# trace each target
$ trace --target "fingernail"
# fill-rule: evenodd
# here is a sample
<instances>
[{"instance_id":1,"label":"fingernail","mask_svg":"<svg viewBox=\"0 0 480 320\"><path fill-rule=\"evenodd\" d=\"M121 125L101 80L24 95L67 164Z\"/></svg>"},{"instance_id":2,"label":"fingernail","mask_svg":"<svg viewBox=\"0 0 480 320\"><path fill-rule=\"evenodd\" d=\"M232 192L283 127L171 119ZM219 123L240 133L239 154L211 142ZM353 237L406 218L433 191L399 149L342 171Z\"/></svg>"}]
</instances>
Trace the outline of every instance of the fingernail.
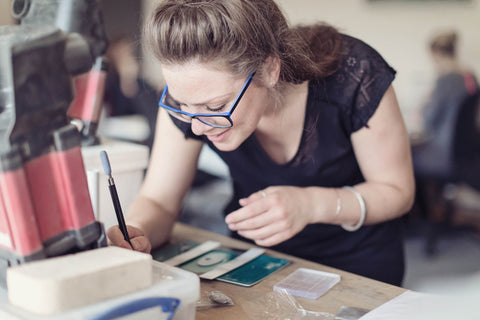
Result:
<instances>
[{"instance_id":1,"label":"fingernail","mask_svg":"<svg viewBox=\"0 0 480 320\"><path fill-rule=\"evenodd\" d=\"M132 249L136 250L137 247L140 247L140 244L139 244L137 239L136 238L132 238L131 237L130 242L132 246Z\"/></svg>"},{"instance_id":2,"label":"fingernail","mask_svg":"<svg viewBox=\"0 0 480 320\"><path fill-rule=\"evenodd\" d=\"M228 228L233 231L234 229L235 231L235 224L228 224Z\"/></svg>"},{"instance_id":3,"label":"fingernail","mask_svg":"<svg viewBox=\"0 0 480 320\"><path fill-rule=\"evenodd\" d=\"M132 249L132 247L126 242L122 242L119 246L122 248L128 249Z\"/></svg>"},{"instance_id":4,"label":"fingernail","mask_svg":"<svg viewBox=\"0 0 480 320\"><path fill-rule=\"evenodd\" d=\"M243 198L239 200L239 204L243 206L246 204L246 199Z\"/></svg>"}]
</instances>

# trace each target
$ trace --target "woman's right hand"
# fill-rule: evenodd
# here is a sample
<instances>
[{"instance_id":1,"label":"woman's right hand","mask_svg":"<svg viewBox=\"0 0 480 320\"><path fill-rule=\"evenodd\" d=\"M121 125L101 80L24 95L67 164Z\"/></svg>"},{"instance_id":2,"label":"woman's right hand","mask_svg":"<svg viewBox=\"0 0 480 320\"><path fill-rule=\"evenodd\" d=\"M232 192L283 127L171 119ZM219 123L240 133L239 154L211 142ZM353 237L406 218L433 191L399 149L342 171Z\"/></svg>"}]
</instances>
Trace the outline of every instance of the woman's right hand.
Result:
<instances>
[{"instance_id":1,"label":"woman's right hand","mask_svg":"<svg viewBox=\"0 0 480 320\"><path fill-rule=\"evenodd\" d=\"M130 239L132 246L125 240L121 231L118 225L116 225L109 228L107 232L108 244L111 245L142 252L146 253L150 253L151 249L151 243L149 239L145 236L143 231L139 228L127 225L127 229Z\"/></svg>"}]
</instances>

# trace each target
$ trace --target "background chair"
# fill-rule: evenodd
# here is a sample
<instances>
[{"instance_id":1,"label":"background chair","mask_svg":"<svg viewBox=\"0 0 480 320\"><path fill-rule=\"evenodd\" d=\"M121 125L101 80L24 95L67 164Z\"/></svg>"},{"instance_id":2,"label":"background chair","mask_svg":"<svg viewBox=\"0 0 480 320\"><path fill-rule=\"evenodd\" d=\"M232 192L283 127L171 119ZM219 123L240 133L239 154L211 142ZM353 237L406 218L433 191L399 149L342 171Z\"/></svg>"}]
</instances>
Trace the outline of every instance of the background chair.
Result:
<instances>
[{"instance_id":1,"label":"background chair","mask_svg":"<svg viewBox=\"0 0 480 320\"><path fill-rule=\"evenodd\" d=\"M480 95L478 91L473 95L468 96L459 107L453 119L452 143L449 153L450 160L447 167L443 170L435 173L430 173L424 180L429 180L430 192L425 190L425 186L419 184L417 194L422 194L419 203L431 224L426 236L426 250L427 254L432 255L436 253L438 241L441 236L459 229L471 228L471 226L454 226L454 217L456 210L456 191L459 185L467 185L480 192L480 131L478 126L478 122L480 103Z\"/></svg>"}]
</instances>

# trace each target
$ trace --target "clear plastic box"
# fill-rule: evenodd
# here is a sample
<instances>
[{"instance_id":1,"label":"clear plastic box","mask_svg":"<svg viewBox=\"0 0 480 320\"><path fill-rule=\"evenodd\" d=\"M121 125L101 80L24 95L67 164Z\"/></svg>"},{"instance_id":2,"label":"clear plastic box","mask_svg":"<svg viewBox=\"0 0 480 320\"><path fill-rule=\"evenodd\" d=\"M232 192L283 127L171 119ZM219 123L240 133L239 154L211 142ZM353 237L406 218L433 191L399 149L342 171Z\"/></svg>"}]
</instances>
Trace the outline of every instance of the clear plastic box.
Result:
<instances>
[{"instance_id":1,"label":"clear plastic box","mask_svg":"<svg viewBox=\"0 0 480 320\"><path fill-rule=\"evenodd\" d=\"M340 281L340 275L306 268L299 268L274 285L274 291L280 291L284 290L289 294L312 299L316 299L322 295Z\"/></svg>"}]
</instances>

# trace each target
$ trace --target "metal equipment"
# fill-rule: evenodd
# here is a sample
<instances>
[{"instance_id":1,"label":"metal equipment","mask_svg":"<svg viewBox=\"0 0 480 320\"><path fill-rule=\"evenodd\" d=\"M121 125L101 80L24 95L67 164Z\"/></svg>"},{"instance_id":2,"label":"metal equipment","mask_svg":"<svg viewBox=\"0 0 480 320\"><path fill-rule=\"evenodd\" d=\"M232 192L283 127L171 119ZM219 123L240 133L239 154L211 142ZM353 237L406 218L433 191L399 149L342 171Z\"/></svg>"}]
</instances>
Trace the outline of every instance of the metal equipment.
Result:
<instances>
[{"instance_id":1,"label":"metal equipment","mask_svg":"<svg viewBox=\"0 0 480 320\"><path fill-rule=\"evenodd\" d=\"M82 134L82 145L98 144L98 139L96 135L102 106L107 70L108 66L104 57L108 44L107 38L99 5L97 0L14 0L12 4L12 14L23 25L39 27L48 25L58 28L66 34L81 36L88 44L88 49L94 62L91 69L75 78L75 85L76 91L75 98L68 111L68 116L79 121L80 130Z\"/></svg>"},{"instance_id":2,"label":"metal equipment","mask_svg":"<svg viewBox=\"0 0 480 320\"><path fill-rule=\"evenodd\" d=\"M0 285L5 286L5 271L9 266L74 252L92 249L106 245L105 231L102 224L96 221L92 207L81 150L82 141L87 144L95 143L95 133L103 92L102 77L99 70L107 44L96 0L14 0L13 5L14 16L21 20L21 26L0 26ZM72 118L80 119L83 125L80 129L71 123ZM73 85L73 77L79 75L76 79L77 85L76 95Z\"/></svg>"}]
</instances>

